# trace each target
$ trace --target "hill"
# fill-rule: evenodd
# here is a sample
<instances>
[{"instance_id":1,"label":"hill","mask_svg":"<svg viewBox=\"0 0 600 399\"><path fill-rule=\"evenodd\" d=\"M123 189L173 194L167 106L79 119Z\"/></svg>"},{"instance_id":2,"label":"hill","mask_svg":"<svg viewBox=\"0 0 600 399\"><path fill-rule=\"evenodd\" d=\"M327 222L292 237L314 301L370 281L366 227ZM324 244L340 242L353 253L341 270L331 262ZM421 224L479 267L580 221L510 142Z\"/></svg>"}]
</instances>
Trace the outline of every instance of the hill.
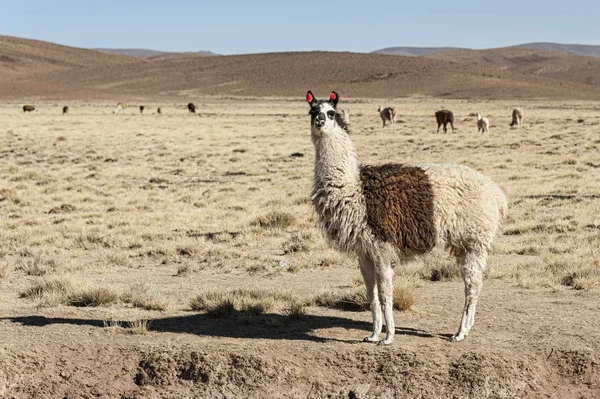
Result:
<instances>
[{"instance_id":1,"label":"hill","mask_svg":"<svg viewBox=\"0 0 600 399\"><path fill-rule=\"evenodd\" d=\"M19 75L27 75L33 73L41 73L54 71L109 66L138 62L136 59L122 55L108 54L96 51L60 45L43 41L19 38L8 36L0 36L0 81L3 75L13 77Z\"/></svg>"},{"instance_id":2,"label":"hill","mask_svg":"<svg viewBox=\"0 0 600 399\"><path fill-rule=\"evenodd\" d=\"M523 48L538 49L545 50L558 51L577 55L586 56L600 57L600 45L591 45L569 44L552 43L542 42L538 42L534 43L526 43L514 46L512 47Z\"/></svg>"},{"instance_id":3,"label":"hill","mask_svg":"<svg viewBox=\"0 0 600 399\"><path fill-rule=\"evenodd\" d=\"M465 50L445 51L437 56L411 57L342 52L290 52L208 57L198 53L166 54L145 58L141 58L57 45L40 41L3 37L0 41L0 67L12 74L0 74L0 98L5 99L116 99L126 101L131 98L188 98L192 96L214 95L302 97L308 88L322 93L334 89L350 97L392 98L407 96L428 96L450 98L512 99L517 98L580 99L597 99L600 95L600 88L580 80L568 82L573 71L562 74L557 70L555 74L531 73L500 65L500 60L486 63L458 57ZM572 57L583 68L579 57L564 55L565 69ZM456 59L448 59L443 54L456 54ZM517 52L531 51L523 49L511 49Z\"/></svg>"},{"instance_id":4,"label":"hill","mask_svg":"<svg viewBox=\"0 0 600 399\"><path fill-rule=\"evenodd\" d=\"M563 52L516 47L503 48L486 50L469 50L463 49L428 55L428 58L456 63L501 69L523 74L547 77L564 82L573 82L590 85L600 85L600 58L568 54Z\"/></svg>"}]
</instances>

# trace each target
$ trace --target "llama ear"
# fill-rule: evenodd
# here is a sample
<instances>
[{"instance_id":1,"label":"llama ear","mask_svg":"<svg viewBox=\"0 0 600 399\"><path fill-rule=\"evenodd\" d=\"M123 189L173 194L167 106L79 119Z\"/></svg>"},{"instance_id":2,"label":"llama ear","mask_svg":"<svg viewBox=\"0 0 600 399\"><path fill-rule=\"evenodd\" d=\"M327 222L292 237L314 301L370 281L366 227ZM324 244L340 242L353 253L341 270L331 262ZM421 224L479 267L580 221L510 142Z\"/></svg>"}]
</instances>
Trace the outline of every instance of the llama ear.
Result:
<instances>
[{"instance_id":1,"label":"llama ear","mask_svg":"<svg viewBox=\"0 0 600 399\"><path fill-rule=\"evenodd\" d=\"M339 99L339 95L334 91L333 90L330 94L330 102L333 106L335 109L337 106L337 104Z\"/></svg>"},{"instance_id":2,"label":"llama ear","mask_svg":"<svg viewBox=\"0 0 600 399\"><path fill-rule=\"evenodd\" d=\"M310 90L309 90L306 95L306 100L309 104L312 107L317 101L316 99Z\"/></svg>"}]
</instances>

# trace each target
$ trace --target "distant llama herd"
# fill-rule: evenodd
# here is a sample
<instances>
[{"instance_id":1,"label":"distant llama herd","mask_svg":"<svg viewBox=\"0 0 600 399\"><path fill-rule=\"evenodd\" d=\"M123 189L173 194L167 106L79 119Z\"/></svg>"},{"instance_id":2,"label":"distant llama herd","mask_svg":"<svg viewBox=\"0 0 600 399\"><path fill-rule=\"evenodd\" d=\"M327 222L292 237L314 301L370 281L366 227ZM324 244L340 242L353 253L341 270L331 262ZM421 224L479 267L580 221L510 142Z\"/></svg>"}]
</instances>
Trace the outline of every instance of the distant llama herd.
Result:
<instances>
[{"instance_id":1,"label":"distant llama herd","mask_svg":"<svg viewBox=\"0 0 600 399\"><path fill-rule=\"evenodd\" d=\"M437 134L442 126L444 133L447 133L447 125L450 124L453 134L455 130L454 125L454 115L452 111L445 109L440 109L434 113L437 124ZM387 126L393 127L396 122L396 109L392 106L379 106L377 110L383 124L383 129ZM512 118L509 127L522 128L524 112L522 108L519 107L512 110ZM479 112L476 112L476 124L479 133L489 133L490 121ZM345 110L340 108L336 112L339 117L346 125L350 125L350 109ZM118 102L112 114L124 114L127 107L125 103ZM22 108L24 113L37 111L36 107L32 105L24 105ZM195 104L190 102L187 106L188 113L192 114L196 114L196 108ZM146 105L139 105L139 113L143 115L146 110ZM62 110L63 116L69 112L69 106L63 106ZM161 107L158 107L156 113L161 116L163 112Z\"/></svg>"}]
</instances>

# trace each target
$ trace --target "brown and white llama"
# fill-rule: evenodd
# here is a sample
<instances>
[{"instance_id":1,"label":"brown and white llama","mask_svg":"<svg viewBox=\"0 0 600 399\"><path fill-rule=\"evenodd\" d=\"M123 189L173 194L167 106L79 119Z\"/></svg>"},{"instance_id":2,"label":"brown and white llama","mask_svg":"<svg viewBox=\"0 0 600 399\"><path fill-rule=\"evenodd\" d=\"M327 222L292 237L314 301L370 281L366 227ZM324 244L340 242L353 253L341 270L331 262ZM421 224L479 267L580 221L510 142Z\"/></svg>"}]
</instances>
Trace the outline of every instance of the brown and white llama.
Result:
<instances>
[{"instance_id":1,"label":"brown and white llama","mask_svg":"<svg viewBox=\"0 0 600 399\"><path fill-rule=\"evenodd\" d=\"M478 112L476 115L477 119L478 134L479 133L489 133L489 122L488 118L484 117Z\"/></svg>"},{"instance_id":2,"label":"brown and white llama","mask_svg":"<svg viewBox=\"0 0 600 399\"><path fill-rule=\"evenodd\" d=\"M24 113L28 112L37 111L35 107L31 105L24 105L22 108Z\"/></svg>"},{"instance_id":3,"label":"brown and white llama","mask_svg":"<svg viewBox=\"0 0 600 399\"><path fill-rule=\"evenodd\" d=\"M122 113L124 114L126 106L126 104L119 102L116 106L116 107L113 112L113 114L117 114Z\"/></svg>"},{"instance_id":4,"label":"brown and white llama","mask_svg":"<svg viewBox=\"0 0 600 399\"><path fill-rule=\"evenodd\" d=\"M140 105L139 108L140 114L143 115L145 108L145 106L144 105Z\"/></svg>"},{"instance_id":5,"label":"brown and white llama","mask_svg":"<svg viewBox=\"0 0 600 399\"><path fill-rule=\"evenodd\" d=\"M63 106L62 111L63 115L67 114L69 111L69 107L67 106Z\"/></svg>"},{"instance_id":6,"label":"brown and white llama","mask_svg":"<svg viewBox=\"0 0 600 399\"><path fill-rule=\"evenodd\" d=\"M386 126L386 122L393 126L395 124L396 118L396 112L394 107L387 107L379 106L377 110L379 113L383 123L383 127L385 128Z\"/></svg>"},{"instance_id":7,"label":"brown and white llama","mask_svg":"<svg viewBox=\"0 0 600 399\"><path fill-rule=\"evenodd\" d=\"M157 107L157 114L161 115L162 114L162 110L160 106L158 109Z\"/></svg>"},{"instance_id":8,"label":"brown and white llama","mask_svg":"<svg viewBox=\"0 0 600 399\"><path fill-rule=\"evenodd\" d=\"M350 110L346 108L347 109L338 109L337 111L340 116L345 124L348 125L350 124Z\"/></svg>"},{"instance_id":9,"label":"brown and white llama","mask_svg":"<svg viewBox=\"0 0 600 399\"><path fill-rule=\"evenodd\" d=\"M187 108L189 113L194 113L195 115L196 111L196 107L195 104L194 104L190 102L189 104L188 102Z\"/></svg>"},{"instance_id":10,"label":"brown and white llama","mask_svg":"<svg viewBox=\"0 0 600 399\"><path fill-rule=\"evenodd\" d=\"M465 285L465 303L459 328L453 339L458 342L465 338L473 326L478 298L483 284L483 276L492 242L500 227L502 218L507 214L507 200L501 189L487 177L468 167L449 164L402 164L360 165L354 145L341 118L335 118L339 95L332 91L329 100L318 101L309 90L306 97L310 107L311 125L311 138L315 148L314 180L311 199L326 237L337 248L357 255L369 298L373 320L373 332L364 341L391 344L395 333L393 313L393 275L392 262L400 264L427 253L437 247L445 247L457 260ZM382 329L382 313L386 328L385 340L378 342Z\"/></svg>"},{"instance_id":11,"label":"brown and white llama","mask_svg":"<svg viewBox=\"0 0 600 399\"><path fill-rule=\"evenodd\" d=\"M522 108L514 108L512 112L512 122L508 125L512 127L516 126L517 128L521 128L522 126L523 119L524 115L523 110Z\"/></svg>"},{"instance_id":12,"label":"brown and white llama","mask_svg":"<svg viewBox=\"0 0 600 399\"><path fill-rule=\"evenodd\" d=\"M453 127L454 117L452 111L444 109L435 112L435 115L437 123L437 132L435 133L439 133L440 128L443 124L443 130L445 134L447 131L447 124L450 123L452 130L453 134L454 132L454 125Z\"/></svg>"}]
</instances>

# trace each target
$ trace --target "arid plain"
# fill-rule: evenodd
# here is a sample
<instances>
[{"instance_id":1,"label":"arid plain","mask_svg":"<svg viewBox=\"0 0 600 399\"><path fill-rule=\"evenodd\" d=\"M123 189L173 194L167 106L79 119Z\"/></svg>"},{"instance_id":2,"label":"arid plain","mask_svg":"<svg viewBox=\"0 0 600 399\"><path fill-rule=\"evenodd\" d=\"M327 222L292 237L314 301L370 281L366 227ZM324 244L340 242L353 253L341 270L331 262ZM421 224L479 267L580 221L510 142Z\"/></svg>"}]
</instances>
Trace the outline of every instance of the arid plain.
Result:
<instances>
[{"instance_id":1,"label":"arid plain","mask_svg":"<svg viewBox=\"0 0 600 399\"><path fill-rule=\"evenodd\" d=\"M205 99L198 103L200 116L189 115L183 104L145 104L151 110L143 116L131 108L125 115L112 115L113 103L70 102L70 114L61 116L62 103L38 103L39 111L24 115L17 103L2 103L0 206L2 210L0 282L0 395L7 397L179 397L197 395L212 397L487 397L597 397L598 387L600 202L599 105L593 102L543 101L518 103L526 110L524 129L509 129L511 102L409 98L394 100L399 120L395 127L382 129L375 100L342 99L340 104L351 111L352 134L362 162L449 162L467 164L489 175L503 187L509 199L510 215L492 253L475 329L465 342L456 344L446 340L458 325L463 298L462 283L444 254L436 254L406 269L397 268L399 293L407 310L396 312L398 337L393 346L384 348L358 342L370 329L370 312L360 310L364 300L356 261L329 249L318 230L309 199L313 157L306 103L300 99ZM457 133L435 134L433 111L443 105L455 111ZM483 111L491 121L490 135L478 135L472 112Z\"/></svg>"},{"instance_id":2,"label":"arid plain","mask_svg":"<svg viewBox=\"0 0 600 399\"><path fill-rule=\"evenodd\" d=\"M140 59L0 35L0 398L180 398L184 397L317 398L600 398L600 111L597 58L515 48L478 51L454 51L426 57L316 52L217 56L177 54ZM322 238L310 201L314 153L304 95L309 88L320 98L337 89L341 107L350 111L351 131L362 163L448 162L466 164L492 177L507 193L510 213L491 254L474 330L463 343L447 340L458 327L464 297L462 280L446 255L438 252L409 266L396 268L395 315L397 330L394 345L383 347L362 343L372 324L356 259L331 250ZM454 111L456 133L436 134L434 112L444 106ZM376 110L379 105L396 106L398 124L383 129ZM510 112L515 105L525 108L524 128L509 129ZM478 134L474 114L479 111L491 120L490 134ZM124 116L111 113L118 100L129 104ZM199 115L188 114L187 102L195 102ZM23 113L23 104L34 104L39 111ZM140 115L137 106L146 105L146 114Z\"/></svg>"}]
</instances>

